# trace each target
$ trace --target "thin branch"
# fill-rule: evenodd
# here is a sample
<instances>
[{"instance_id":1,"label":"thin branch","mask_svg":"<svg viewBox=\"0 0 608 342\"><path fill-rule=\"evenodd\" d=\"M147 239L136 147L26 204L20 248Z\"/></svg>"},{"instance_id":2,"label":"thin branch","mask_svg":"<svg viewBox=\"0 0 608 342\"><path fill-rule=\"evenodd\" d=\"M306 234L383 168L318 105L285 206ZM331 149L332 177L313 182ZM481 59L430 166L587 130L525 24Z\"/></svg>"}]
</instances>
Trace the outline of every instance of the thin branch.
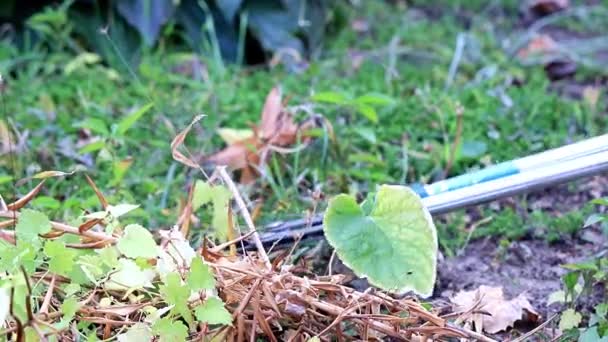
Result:
<instances>
[{"instance_id":1,"label":"thin branch","mask_svg":"<svg viewBox=\"0 0 608 342\"><path fill-rule=\"evenodd\" d=\"M116 237L108 235L104 233L92 231L87 231L79 232L78 228L62 223L51 221L51 225L54 230L56 230L75 235L83 236L98 240L106 240L112 243L116 243L118 239ZM7 218L17 218L21 215L19 213L11 211L0 211L0 217Z\"/></svg>"},{"instance_id":2,"label":"thin branch","mask_svg":"<svg viewBox=\"0 0 608 342\"><path fill-rule=\"evenodd\" d=\"M260 257L266 266L268 270L272 270L272 266L263 245L255 228L253 221L247 208L236 186L228 174L225 167L223 166L217 168L220 175L233 194L236 202L240 209L242 215L247 225L258 250Z\"/></svg>"}]
</instances>

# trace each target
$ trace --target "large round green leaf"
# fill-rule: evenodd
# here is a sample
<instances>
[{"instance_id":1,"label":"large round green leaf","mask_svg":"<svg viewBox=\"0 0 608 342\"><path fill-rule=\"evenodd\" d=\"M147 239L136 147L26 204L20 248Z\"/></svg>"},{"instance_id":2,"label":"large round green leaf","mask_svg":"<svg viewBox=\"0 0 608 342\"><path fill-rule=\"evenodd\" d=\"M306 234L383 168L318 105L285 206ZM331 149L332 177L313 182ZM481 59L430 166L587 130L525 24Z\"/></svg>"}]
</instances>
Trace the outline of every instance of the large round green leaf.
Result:
<instances>
[{"instance_id":1,"label":"large round green leaf","mask_svg":"<svg viewBox=\"0 0 608 342\"><path fill-rule=\"evenodd\" d=\"M437 239L436 230L429 212L423 205L418 195L408 188L403 186L382 185L370 207L367 201L365 210L357 204L353 197L346 195L339 195L331 200L324 218L324 230L326 238L336 251L341 260L360 277L367 277L370 283L385 290L400 293L411 291L428 298L432 293L436 277Z\"/></svg>"}]
</instances>

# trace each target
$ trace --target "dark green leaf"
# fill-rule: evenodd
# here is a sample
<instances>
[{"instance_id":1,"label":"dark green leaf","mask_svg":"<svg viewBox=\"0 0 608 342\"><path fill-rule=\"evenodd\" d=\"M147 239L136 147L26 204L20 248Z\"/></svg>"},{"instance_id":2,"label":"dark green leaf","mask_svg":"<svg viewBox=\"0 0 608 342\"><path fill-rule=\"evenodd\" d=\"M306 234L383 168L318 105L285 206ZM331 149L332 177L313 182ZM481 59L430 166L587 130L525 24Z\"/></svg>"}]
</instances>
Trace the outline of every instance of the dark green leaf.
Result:
<instances>
[{"instance_id":1,"label":"dark green leaf","mask_svg":"<svg viewBox=\"0 0 608 342\"><path fill-rule=\"evenodd\" d=\"M137 29L144 39L144 41L148 46L152 46L156 42L161 28L173 14L174 8L172 0L122 0L116 2L117 10L130 25Z\"/></svg>"},{"instance_id":2,"label":"dark green leaf","mask_svg":"<svg viewBox=\"0 0 608 342\"><path fill-rule=\"evenodd\" d=\"M227 22L232 23L243 1L241 0L220 0L215 2L220 11L222 15L223 15Z\"/></svg>"},{"instance_id":3,"label":"dark green leaf","mask_svg":"<svg viewBox=\"0 0 608 342\"><path fill-rule=\"evenodd\" d=\"M116 133L120 136L123 136L137 121L153 107L154 103L148 103L142 107L127 116L120 121L116 129Z\"/></svg>"}]
</instances>

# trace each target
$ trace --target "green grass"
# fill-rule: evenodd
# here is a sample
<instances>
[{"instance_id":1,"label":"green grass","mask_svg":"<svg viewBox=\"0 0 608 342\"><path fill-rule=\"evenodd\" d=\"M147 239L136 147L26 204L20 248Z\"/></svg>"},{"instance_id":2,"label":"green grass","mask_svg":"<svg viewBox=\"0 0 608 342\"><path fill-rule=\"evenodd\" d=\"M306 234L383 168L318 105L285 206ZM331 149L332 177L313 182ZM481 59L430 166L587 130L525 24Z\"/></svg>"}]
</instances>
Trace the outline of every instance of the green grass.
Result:
<instances>
[{"instance_id":1,"label":"green grass","mask_svg":"<svg viewBox=\"0 0 608 342\"><path fill-rule=\"evenodd\" d=\"M430 18L408 7L387 10L385 3L370 2L364 10L351 11L350 16L367 20L371 26L369 32L357 33L347 28L330 37L323 56L302 73L293 74L279 67L273 69L221 67L212 60L203 60L208 72L208 80L196 80L172 71L187 55L161 41L161 49L145 52L135 77L123 72L116 80L110 68L99 64L86 65L66 75L66 65L77 58L73 53L34 46L22 51L4 41L0 46L0 70L10 81L4 98L9 120L21 134L28 132L25 147L15 159L16 170L6 157L0 161L0 178L15 173L20 179L44 170L70 171L77 163L69 154L89 159L92 165L87 171L112 202L138 203L143 207L131 216L151 228L167 227L176 221L178 201L186 196L185 184L199 175L171 160L170 140L196 115L204 112L207 116L190 135L186 142L192 152L209 153L223 146L215 131L220 127L245 128L258 120L265 96L274 84L281 84L292 104L310 103L312 94L332 91L355 97L367 94L382 94L395 100L389 105L376 107L378 122L374 123L355 110L343 106L317 104L315 111L325 116L333 125L337 141L329 144L321 138L307 150L297 155L278 156L272 165L272 178L261 180L248 194L251 199L265 198L262 223L287 217L300 217L313 206L309 190L320 189L329 197L341 192L363 193L381 183L433 182L441 176L450 158L452 146L457 139L460 144L449 175L457 175L489 164L523 156L603 132L607 122L601 113L583 102L565 99L548 90L549 82L540 66L524 67L503 51L502 43L516 25L509 16L494 16L495 10L478 11L478 6L461 4L445 7L442 16ZM34 207L45 207L54 218L68 217L99 204L81 175L77 174L65 180L49 180L43 192L45 199L33 203ZM88 153L79 153L79 127L89 127L94 137L108 136L102 125L110 131L123 117L151 102L155 105L123 135L105 139L104 149ZM492 233L514 239L521 235L493 227L507 227L520 224L521 218L513 212L493 213L497 217L488 230ZM457 36L462 33L467 35L466 47L451 86L445 86ZM466 231L448 226L439 226L444 248L457 249L466 237ZM359 69L354 69L349 50L369 55ZM463 129L461 137L456 137L458 108L462 110ZM18 195L24 195L37 182L29 181L16 189ZM4 181L0 189L3 196L12 198L11 183ZM132 157L132 165L121 175L120 162ZM566 231L579 224L577 219L558 229ZM499 13L513 13L513 6L504 6ZM457 13L471 19L470 29ZM297 185L295 179L303 174L306 182ZM391 48L391 41L397 41L397 48ZM548 216L539 220L549 222Z\"/></svg>"}]
</instances>

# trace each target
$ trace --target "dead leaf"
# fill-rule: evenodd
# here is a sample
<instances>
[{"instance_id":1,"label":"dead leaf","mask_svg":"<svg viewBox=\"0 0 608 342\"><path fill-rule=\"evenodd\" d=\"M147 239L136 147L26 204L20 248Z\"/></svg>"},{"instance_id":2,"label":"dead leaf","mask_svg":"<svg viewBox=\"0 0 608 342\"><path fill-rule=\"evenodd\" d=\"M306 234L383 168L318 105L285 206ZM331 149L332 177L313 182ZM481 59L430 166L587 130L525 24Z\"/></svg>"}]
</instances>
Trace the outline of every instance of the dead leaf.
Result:
<instances>
[{"instance_id":1,"label":"dead leaf","mask_svg":"<svg viewBox=\"0 0 608 342\"><path fill-rule=\"evenodd\" d=\"M41 189L45 181L45 179L43 179L40 183L24 196L14 202L7 205L8 209L13 211L21 209L23 207L33 199L38 193Z\"/></svg>"},{"instance_id":2,"label":"dead leaf","mask_svg":"<svg viewBox=\"0 0 608 342\"><path fill-rule=\"evenodd\" d=\"M586 86L583 90L582 94L583 98L583 99L591 108L596 109L600 94L600 88L598 87L590 86Z\"/></svg>"},{"instance_id":3,"label":"dead leaf","mask_svg":"<svg viewBox=\"0 0 608 342\"><path fill-rule=\"evenodd\" d=\"M533 12L537 14L542 16L551 14L560 11L564 10L570 6L569 0L531 0L529 4L529 9Z\"/></svg>"},{"instance_id":4,"label":"dead leaf","mask_svg":"<svg viewBox=\"0 0 608 342\"><path fill-rule=\"evenodd\" d=\"M198 164L177 150L183 143L187 135L193 126L195 124L202 119L205 115L197 115L192 121L184 130L177 134L171 143L171 149L173 158L178 161L186 165L194 168L198 168L199 166Z\"/></svg>"},{"instance_id":5,"label":"dead leaf","mask_svg":"<svg viewBox=\"0 0 608 342\"><path fill-rule=\"evenodd\" d=\"M368 21L364 19L356 19L351 22L351 29L356 32L359 33L364 33L368 31L369 31L370 26Z\"/></svg>"},{"instance_id":6,"label":"dead leaf","mask_svg":"<svg viewBox=\"0 0 608 342\"><path fill-rule=\"evenodd\" d=\"M514 325L516 321L524 321L535 322L539 321L540 316L534 309L523 293L511 300L506 300L503 295L503 291L502 287L491 287L482 285L477 290L469 291L462 291L456 294L451 300L455 307L455 311L469 313L471 314L465 320L474 323L478 333L482 330L488 333L493 334L505 330Z\"/></svg>"},{"instance_id":7,"label":"dead leaf","mask_svg":"<svg viewBox=\"0 0 608 342\"><path fill-rule=\"evenodd\" d=\"M88 183L94 191L100 202L102 207L104 210L108 207L108 203L103 194L99 189L91 178L86 174L85 173L85 177Z\"/></svg>"},{"instance_id":8,"label":"dead leaf","mask_svg":"<svg viewBox=\"0 0 608 342\"><path fill-rule=\"evenodd\" d=\"M218 132L228 144L227 148L201 159L219 165L224 165L233 170L241 170L241 183L245 184L253 182L258 176L258 169L263 167L271 152L287 153L289 151L280 148L288 147L296 143L298 131L310 128L311 124L303 125L299 127L294 121L293 115L284 108L281 92L278 87L274 87L267 96L262 112L260 126L253 126L250 137L246 135L247 131L232 130L223 128ZM240 134L244 137L239 139Z\"/></svg>"},{"instance_id":9,"label":"dead leaf","mask_svg":"<svg viewBox=\"0 0 608 342\"><path fill-rule=\"evenodd\" d=\"M554 60L545 66L545 71L550 80L554 81L574 76L577 70L577 66L576 63L570 60Z\"/></svg>"},{"instance_id":10,"label":"dead leaf","mask_svg":"<svg viewBox=\"0 0 608 342\"><path fill-rule=\"evenodd\" d=\"M520 50L519 50L517 54L519 58L523 59L527 58L531 56L537 56L553 52L557 49L558 43L550 36L545 34L541 34L536 36L530 40L526 46Z\"/></svg>"}]
</instances>

